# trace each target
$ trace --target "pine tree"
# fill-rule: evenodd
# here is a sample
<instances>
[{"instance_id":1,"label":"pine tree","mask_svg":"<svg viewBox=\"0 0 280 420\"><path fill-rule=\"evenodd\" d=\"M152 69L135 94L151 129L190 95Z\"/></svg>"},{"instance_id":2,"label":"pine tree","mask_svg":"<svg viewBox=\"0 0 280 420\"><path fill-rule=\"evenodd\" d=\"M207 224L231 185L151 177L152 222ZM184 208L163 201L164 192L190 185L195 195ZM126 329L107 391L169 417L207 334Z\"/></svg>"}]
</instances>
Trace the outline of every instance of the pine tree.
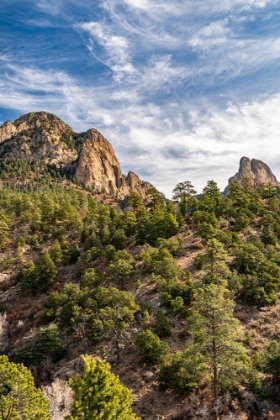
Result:
<instances>
[{"instance_id":1,"label":"pine tree","mask_svg":"<svg viewBox=\"0 0 280 420\"><path fill-rule=\"evenodd\" d=\"M203 196L201 200L199 202L199 209L204 210L210 213L211 212L215 213L217 215L222 198L221 197L221 193L217 185L217 183L212 180L207 182L207 186L203 189Z\"/></svg>"},{"instance_id":2,"label":"pine tree","mask_svg":"<svg viewBox=\"0 0 280 420\"><path fill-rule=\"evenodd\" d=\"M35 261L36 270L38 275L38 288L43 291L48 290L54 283L56 279L57 271L57 270L48 252L45 252L40 256L38 260Z\"/></svg>"},{"instance_id":3,"label":"pine tree","mask_svg":"<svg viewBox=\"0 0 280 420\"><path fill-rule=\"evenodd\" d=\"M149 188L146 192L149 202L147 205L149 207L153 208L154 210L157 209L162 208L165 206L165 202L164 197L155 187L151 187L153 188Z\"/></svg>"},{"instance_id":4,"label":"pine tree","mask_svg":"<svg viewBox=\"0 0 280 420\"><path fill-rule=\"evenodd\" d=\"M14 420L18 419L25 420L52 420L48 412L49 404L42 391L35 388L34 381L30 371L26 367L21 364L10 363L6 356L0 356L0 420Z\"/></svg>"},{"instance_id":5,"label":"pine tree","mask_svg":"<svg viewBox=\"0 0 280 420\"><path fill-rule=\"evenodd\" d=\"M18 280L20 284L21 288L23 292L30 292L35 294L39 291L46 291L55 283L56 279L57 271L55 265L52 260L48 252L41 255L35 262L30 261L27 269L21 270L18 276Z\"/></svg>"},{"instance_id":6,"label":"pine tree","mask_svg":"<svg viewBox=\"0 0 280 420\"><path fill-rule=\"evenodd\" d=\"M137 335L136 344L139 350L139 354L143 359L145 361L149 363L155 363L163 360L165 356L169 353L170 349L169 344L161 340L158 336L151 331L152 330L147 329L147 330Z\"/></svg>"},{"instance_id":7,"label":"pine tree","mask_svg":"<svg viewBox=\"0 0 280 420\"><path fill-rule=\"evenodd\" d=\"M190 181L185 181L177 184L176 187L172 190L173 194L173 200L179 201L180 209L182 215L185 216L186 212L192 212L196 205L196 200L195 196L197 193Z\"/></svg>"},{"instance_id":8,"label":"pine tree","mask_svg":"<svg viewBox=\"0 0 280 420\"><path fill-rule=\"evenodd\" d=\"M246 350L240 342L242 335L241 331L238 327L238 321L233 315L234 301L226 297L228 291L221 285L211 284L199 290L194 307L195 311L192 318L190 329L194 337L196 351L201 353L204 357L212 376L214 398L218 398L219 389L230 391L236 390L240 382L244 379L244 375L249 368Z\"/></svg>"},{"instance_id":9,"label":"pine tree","mask_svg":"<svg viewBox=\"0 0 280 420\"><path fill-rule=\"evenodd\" d=\"M107 272L108 277L112 280L114 281L123 289L125 284L130 280L133 275L135 271L133 262L121 258L113 261L109 266Z\"/></svg>"},{"instance_id":10,"label":"pine tree","mask_svg":"<svg viewBox=\"0 0 280 420\"><path fill-rule=\"evenodd\" d=\"M127 197L126 202L127 206L132 207L134 213L138 213L143 211L144 209L143 198L136 192L134 191Z\"/></svg>"},{"instance_id":11,"label":"pine tree","mask_svg":"<svg viewBox=\"0 0 280 420\"><path fill-rule=\"evenodd\" d=\"M82 356L84 363L84 376L78 375L70 381L70 386L74 392L74 401L72 406L71 415L66 417L66 420L98 420L102 419L107 420L141 420L132 411L130 407L132 400L132 392L122 384L118 377L113 374L110 370L110 365L106 362L100 359L96 360L89 356Z\"/></svg>"},{"instance_id":12,"label":"pine tree","mask_svg":"<svg viewBox=\"0 0 280 420\"><path fill-rule=\"evenodd\" d=\"M160 310L156 312L155 319L155 323L153 327L154 332L161 338L168 337L170 337L172 334L171 329L163 312L163 311Z\"/></svg>"},{"instance_id":13,"label":"pine tree","mask_svg":"<svg viewBox=\"0 0 280 420\"><path fill-rule=\"evenodd\" d=\"M224 248L223 244L216 239L212 238L207 241L207 245L205 259L206 259L205 263L204 268L207 272L204 278L205 283L225 283L224 277L225 278L229 277L230 271L225 263L229 260L227 253Z\"/></svg>"},{"instance_id":14,"label":"pine tree","mask_svg":"<svg viewBox=\"0 0 280 420\"><path fill-rule=\"evenodd\" d=\"M60 243L59 243L58 239L54 239L54 240L49 253L50 256L54 263L55 262L61 262L63 257L63 253L61 249Z\"/></svg>"}]
</instances>

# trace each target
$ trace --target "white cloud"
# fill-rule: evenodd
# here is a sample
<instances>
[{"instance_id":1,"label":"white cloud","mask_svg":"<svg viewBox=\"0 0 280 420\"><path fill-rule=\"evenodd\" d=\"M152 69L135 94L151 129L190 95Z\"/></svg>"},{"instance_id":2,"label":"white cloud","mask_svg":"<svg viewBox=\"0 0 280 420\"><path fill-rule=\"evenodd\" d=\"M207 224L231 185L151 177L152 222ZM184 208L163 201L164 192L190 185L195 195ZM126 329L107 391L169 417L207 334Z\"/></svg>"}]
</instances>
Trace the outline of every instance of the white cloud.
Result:
<instances>
[{"instance_id":1,"label":"white cloud","mask_svg":"<svg viewBox=\"0 0 280 420\"><path fill-rule=\"evenodd\" d=\"M63 3L63 0L36 0L36 6L44 12L50 15L52 15L54 16L59 14L60 12L61 7Z\"/></svg>"},{"instance_id":2,"label":"white cloud","mask_svg":"<svg viewBox=\"0 0 280 420\"><path fill-rule=\"evenodd\" d=\"M274 37L269 37L262 39L247 38L241 39L225 28L224 35L220 35L204 36L204 29L196 36L189 41L194 51L199 52L199 59L194 68L193 75L197 83L202 79L204 84L206 80L210 86L218 83L220 77L220 83L233 79L241 75L244 77L249 74L262 69L280 58L280 38ZM222 25L220 28L222 33ZM199 63L199 71L197 69Z\"/></svg>"},{"instance_id":3,"label":"white cloud","mask_svg":"<svg viewBox=\"0 0 280 420\"><path fill-rule=\"evenodd\" d=\"M81 29L89 33L91 37L91 41L90 50L96 55L95 47L92 41L96 39L100 45L105 49L105 55L101 53L102 59L100 60L110 67L114 74L115 80L120 81L128 75L137 72L130 62L130 57L128 52L129 46L129 40L119 34L115 34L110 27L98 22L87 22L85 23L75 25L76 28Z\"/></svg>"},{"instance_id":4,"label":"white cloud","mask_svg":"<svg viewBox=\"0 0 280 420\"><path fill-rule=\"evenodd\" d=\"M228 19L223 19L225 20L212 22L211 24L204 27L192 38L190 39L189 44L193 47L199 47L204 49L222 44L227 42L231 31L227 26L228 22Z\"/></svg>"},{"instance_id":5,"label":"white cloud","mask_svg":"<svg viewBox=\"0 0 280 420\"><path fill-rule=\"evenodd\" d=\"M126 62L127 58L128 41L124 37L120 36L113 35L108 28L106 31L106 26L98 22L87 22L89 23L84 23L77 26L86 31L90 33L93 37L96 37L102 46L108 51L110 58L114 61L120 61L121 63Z\"/></svg>"},{"instance_id":6,"label":"white cloud","mask_svg":"<svg viewBox=\"0 0 280 420\"><path fill-rule=\"evenodd\" d=\"M78 86L75 80L60 72L45 72L13 66L13 77L0 78L0 99L2 106L24 112L43 109L56 114L78 131L84 131L93 126L99 129L114 146L117 155L126 173L130 169L138 172L141 177L151 182L170 197L172 189L177 182L188 179L199 189L206 185L207 180L215 179L223 189L226 185L227 179L237 171L239 159L244 155L253 158L261 159L280 172L280 125L279 120L280 94L241 104L228 103L227 108L223 111L216 109L210 103L207 115L194 108L191 113L188 106L183 100L160 106L137 102L127 107L128 93L120 91L114 94L119 103L117 107L108 102L108 96L103 87L89 87ZM29 85L29 94L25 89Z\"/></svg>"},{"instance_id":7,"label":"white cloud","mask_svg":"<svg viewBox=\"0 0 280 420\"><path fill-rule=\"evenodd\" d=\"M279 40L274 37L264 38L243 36L239 30L242 23L237 20L243 18L247 20L252 18L252 13L247 13L245 17L241 14L241 9L246 5L251 9L258 9L277 0L258 1L254 0L215 0L211 1L201 0L183 2L175 0L170 7L170 2L150 0L124 0L120 2L113 0L105 0L104 6L109 14L110 19L105 19L101 22L92 21L76 24L75 29L86 32L89 36L89 43L88 47L94 57L110 68L112 75L112 81L117 83L120 87L122 92L127 91L129 96L140 99L145 95L148 101L152 93L159 89L166 83L165 90L173 83L172 88L180 86L184 80L184 89L203 84L206 88L218 83L222 84L241 75L245 75L257 71L276 59L280 58ZM226 18L216 19L217 9L228 13ZM122 3L130 7L129 13L120 8ZM194 51L197 55L188 60ZM144 56L143 63L138 57ZM199 10L202 18L196 15ZM175 57L179 54L180 60ZM176 14L180 9L180 15Z\"/></svg>"},{"instance_id":8,"label":"white cloud","mask_svg":"<svg viewBox=\"0 0 280 420\"><path fill-rule=\"evenodd\" d=\"M166 0L123 0L119 1L113 0L105 0L105 7L111 11L121 4L121 3L127 6L131 9L134 9L139 12L144 12L150 15L154 15L155 21L159 15L161 16L165 14L178 14L178 8L179 2L176 0L172 3Z\"/></svg>"},{"instance_id":9,"label":"white cloud","mask_svg":"<svg viewBox=\"0 0 280 420\"><path fill-rule=\"evenodd\" d=\"M146 90L150 92L154 89L158 90L162 85L167 83L175 86L183 80L188 74L188 69L185 67L176 65L172 61L172 57L168 55L155 56L152 57L143 70L139 78L140 85L140 89L146 88Z\"/></svg>"},{"instance_id":10,"label":"white cloud","mask_svg":"<svg viewBox=\"0 0 280 420\"><path fill-rule=\"evenodd\" d=\"M177 182L188 179L192 181L199 190L206 185L207 180L213 179L218 182L221 189L225 188L228 178L237 172L240 158L244 155L253 158L263 160L275 170L279 178L280 170L280 124L278 119L280 104L280 94L269 98L242 104L238 108L230 103L225 111L213 109L206 115L193 111L190 116L192 127L184 126L176 129L176 124L171 121L173 115L169 117L170 127L166 122L168 110L150 109L148 116L143 109L138 108L137 115L134 108L126 117L124 123L130 132L123 137L121 143L114 132L110 132L110 138L114 139L114 143L121 152L123 165L127 168L133 163L137 171L144 174L149 174L147 179L153 182L156 186L170 197L172 189ZM121 144L129 144L128 151L121 149ZM133 155L133 150L138 152Z\"/></svg>"},{"instance_id":11,"label":"white cloud","mask_svg":"<svg viewBox=\"0 0 280 420\"><path fill-rule=\"evenodd\" d=\"M208 10L212 12L223 11L229 11L238 7L241 10L247 10L263 8L269 4L276 4L278 0L202 0L186 0L184 3L180 0L174 0L171 5L170 1L144 0L123 0L123 2L132 8L148 13L152 13L156 10L160 13L172 13L175 15L181 14L185 11L191 11L195 10L199 13L204 12ZM107 5L110 4L110 8L115 7L120 3L115 0L107 0Z\"/></svg>"},{"instance_id":12,"label":"white cloud","mask_svg":"<svg viewBox=\"0 0 280 420\"><path fill-rule=\"evenodd\" d=\"M151 8L151 3L153 3L149 0L124 0L124 4L125 3L130 6L139 9L146 10L150 10Z\"/></svg>"}]
</instances>

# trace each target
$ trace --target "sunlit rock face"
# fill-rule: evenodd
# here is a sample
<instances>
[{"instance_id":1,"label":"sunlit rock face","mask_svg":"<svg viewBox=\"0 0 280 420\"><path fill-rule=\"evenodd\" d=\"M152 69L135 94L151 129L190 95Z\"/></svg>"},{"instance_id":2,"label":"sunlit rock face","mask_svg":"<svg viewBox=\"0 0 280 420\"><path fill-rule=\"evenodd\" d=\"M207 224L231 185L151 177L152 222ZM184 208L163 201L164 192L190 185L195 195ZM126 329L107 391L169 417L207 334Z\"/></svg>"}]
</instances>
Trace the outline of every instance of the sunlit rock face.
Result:
<instances>
[{"instance_id":1,"label":"sunlit rock face","mask_svg":"<svg viewBox=\"0 0 280 420\"><path fill-rule=\"evenodd\" d=\"M5 122L0 128L0 158L8 160L13 158L26 160L30 162L42 161L47 164L52 165L73 175L87 186L96 191L102 191L122 199L133 191L138 191L144 198L147 190L153 186L149 183L141 181L135 173L129 172L127 176L123 175L120 164L111 145L97 129L91 129L83 133L76 133L63 121L55 115L45 112L34 112L22 116L13 122L9 121Z\"/></svg>"},{"instance_id":2,"label":"sunlit rock face","mask_svg":"<svg viewBox=\"0 0 280 420\"><path fill-rule=\"evenodd\" d=\"M242 157L240 161L240 165L239 170L233 177L229 178L229 184L233 182L233 181L237 181L242 184L245 182L249 182L250 186L251 185L255 190L259 184L265 184L270 183L274 185L280 185L277 179L268 166L263 162L259 160L254 159L250 160L250 159L246 157ZM229 193L228 192L229 185L225 188L225 194Z\"/></svg>"}]
</instances>

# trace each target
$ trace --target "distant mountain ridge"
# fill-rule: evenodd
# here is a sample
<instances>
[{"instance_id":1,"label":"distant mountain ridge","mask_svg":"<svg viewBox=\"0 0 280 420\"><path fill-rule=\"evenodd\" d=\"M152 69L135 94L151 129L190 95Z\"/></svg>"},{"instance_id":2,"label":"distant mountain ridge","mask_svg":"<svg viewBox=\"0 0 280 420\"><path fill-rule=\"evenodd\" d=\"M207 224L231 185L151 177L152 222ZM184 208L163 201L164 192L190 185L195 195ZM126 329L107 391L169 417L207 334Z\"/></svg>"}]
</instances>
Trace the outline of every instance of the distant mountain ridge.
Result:
<instances>
[{"instance_id":1,"label":"distant mountain ridge","mask_svg":"<svg viewBox=\"0 0 280 420\"><path fill-rule=\"evenodd\" d=\"M233 176L228 180L228 185L223 193L227 195L229 186L233 181L238 181L240 184L246 178L250 180L253 188L256 189L259 184L265 184L270 183L274 185L280 185L276 177L268 166L268 165L263 162L259 160L255 159L250 160L250 159L246 157L242 157L240 161L239 171Z\"/></svg>"},{"instance_id":2,"label":"distant mountain ridge","mask_svg":"<svg viewBox=\"0 0 280 420\"><path fill-rule=\"evenodd\" d=\"M0 159L8 160L14 158L31 162L42 160L46 163L68 172L89 187L97 191L102 191L122 199L133 191L137 191L140 195L145 196L146 191L153 186L148 182L141 181L136 174L130 171L127 176L123 175L120 164L111 145L97 129L91 129L82 133L77 133L68 125L55 115L43 111L24 114L13 122L7 121L0 128Z\"/></svg>"}]
</instances>

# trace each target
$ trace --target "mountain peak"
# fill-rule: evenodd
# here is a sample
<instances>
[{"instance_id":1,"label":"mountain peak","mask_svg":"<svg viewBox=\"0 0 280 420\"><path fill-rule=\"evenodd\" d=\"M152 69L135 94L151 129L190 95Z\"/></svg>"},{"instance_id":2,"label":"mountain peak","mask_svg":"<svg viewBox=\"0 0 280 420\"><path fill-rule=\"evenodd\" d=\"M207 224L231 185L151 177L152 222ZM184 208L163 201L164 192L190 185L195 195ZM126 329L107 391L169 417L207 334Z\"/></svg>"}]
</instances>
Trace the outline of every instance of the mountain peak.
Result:
<instances>
[{"instance_id":1,"label":"mountain peak","mask_svg":"<svg viewBox=\"0 0 280 420\"><path fill-rule=\"evenodd\" d=\"M151 184L141 181L135 174L132 182L130 173L127 177L122 174L121 165L115 155L113 147L98 130L92 128L82 133L75 133L69 125L55 115L42 111L28 113L18 118L14 122L8 121L0 127L0 159L8 160L13 158L24 160L30 163L40 161L54 166L73 175L84 184L96 191L103 191L111 195L115 195L122 198L134 191L144 196L146 190L150 188Z\"/></svg>"},{"instance_id":2,"label":"mountain peak","mask_svg":"<svg viewBox=\"0 0 280 420\"><path fill-rule=\"evenodd\" d=\"M238 181L238 182L242 183L242 180L246 178L250 180L252 184L253 188L256 188L260 184L265 183L270 183L274 185L279 185L278 180L272 172L268 165L260 160L254 159L251 160L247 157L243 156L240 161L239 170L234 176L229 179L229 184L234 181ZM227 193L228 191L228 185L224 192Z\"/></svg>"},{"instance_id":3,"label":"mountain peak","mask_svg":"<svg viewBox=\"0 0 280 420\"><path fill-rule=\"evenodd\" d=\"M22 115L22 116L15 120L14 124L18 131L21 131L25 129L44 129L45 131L59 133L57 132L64 133L73 133L72 128L68 125L61 119L55 115L44 111L40 111L38 112L33 112L26 114Z\"/></svg>"}]
</instances>

